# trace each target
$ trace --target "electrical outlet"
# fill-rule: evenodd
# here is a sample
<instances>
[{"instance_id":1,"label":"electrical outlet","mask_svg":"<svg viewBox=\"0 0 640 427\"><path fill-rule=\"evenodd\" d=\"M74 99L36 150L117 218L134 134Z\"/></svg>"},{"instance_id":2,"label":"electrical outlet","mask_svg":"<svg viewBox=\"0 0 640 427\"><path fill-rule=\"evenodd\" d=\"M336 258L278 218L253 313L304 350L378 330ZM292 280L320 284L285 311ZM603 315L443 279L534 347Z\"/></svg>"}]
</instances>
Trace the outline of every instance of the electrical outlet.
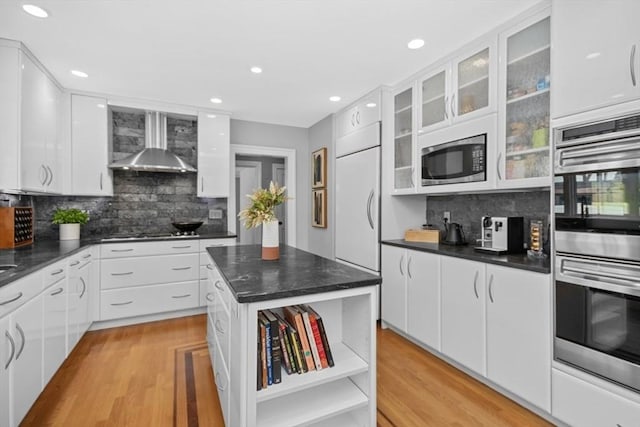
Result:
<instances>
[{"instance_id":1,"label":"electrical outlet","mask_svg":"<svg viewBox=\"0 0 640 427\"><path fill-rule=\"evenodd\" d=\"M444 220L445 220L450 223L451 221L451 215L450 211L445 211L443 216Z\"/></svg>"},{"instance_id":2,"label":"electrical outlet","mask_svg":"<svg viewBox=\"0 0 640 427\"><path fill-rule=\"evenodd\" d=\"M221 209L212 209L210 210L209 211L209 219L222 219L223 215L223 213Z\"/></svg>"}]
</instances>

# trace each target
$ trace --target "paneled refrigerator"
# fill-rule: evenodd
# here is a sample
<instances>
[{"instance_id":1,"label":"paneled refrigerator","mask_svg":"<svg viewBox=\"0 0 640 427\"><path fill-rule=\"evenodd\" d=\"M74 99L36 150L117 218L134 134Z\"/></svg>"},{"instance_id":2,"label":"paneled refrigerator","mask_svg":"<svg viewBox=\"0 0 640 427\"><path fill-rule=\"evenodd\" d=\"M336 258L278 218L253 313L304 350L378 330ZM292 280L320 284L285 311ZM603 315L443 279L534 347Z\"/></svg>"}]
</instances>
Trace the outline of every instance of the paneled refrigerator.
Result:
<instances>
[{"instance_id":1,"label":"paneled refrigerator","mask_svg":"<svg viewBox=\"0 0 640 427\"><path fill-rule=\"evenodd\" d=\"M335 252L336 260L376 275L380 275L380 157L381 153L380 142L380 122L375 122L369 126L341 137L336 142L336 227Z\"/></svg>"}]
</instances>

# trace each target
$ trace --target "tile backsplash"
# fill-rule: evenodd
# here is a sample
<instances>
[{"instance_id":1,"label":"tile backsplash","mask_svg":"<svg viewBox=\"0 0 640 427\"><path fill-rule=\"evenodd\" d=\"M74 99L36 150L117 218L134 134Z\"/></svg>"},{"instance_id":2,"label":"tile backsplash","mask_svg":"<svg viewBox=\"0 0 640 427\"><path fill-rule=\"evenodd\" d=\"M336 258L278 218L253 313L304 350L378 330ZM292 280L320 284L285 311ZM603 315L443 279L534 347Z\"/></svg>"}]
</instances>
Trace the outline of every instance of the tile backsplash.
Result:
<instances>
[{"instance_id":1,"label":"tile backsplash","mask_svg":"<svg viewBox=\"0 0 640 427\"><path fill-rule=\"evenodd\" d=\"M226 230L227 198L209 199L196 197L197 187L197 173L167 173L123 171L117 170L113 172L114 197L44 196L33 196L33 203L35 214L36 239L58 238L58 226L50 224L52 213L59 207L74 207L88 211L90 215L90 222L82 227L82 237L101 236L118 234L163 233L176 231L171 224L172 221L196 220L205 222L197 231L201 234ZM114 160L123 158L144 148L144 113L114 112L112 116L113 132L113 156ZM168 117L167 128L168 149L177 154L193 165L197 165L197 121ZM208 219L209 209L220 209L223 214L221 219Z\"/></svg>"},{"instance_id":2,"label":"tile backsplash","mask_svg":"<svg viewBox=\"0 0 640 427\"><path fill-rule=\"evenodd\" d=\"M432 196L427 197L427 221L440 229L444 228L442 220L445 211L449 211L451 215L451 221L462 225L469 245L475 245L477 239L481 238L481 217L486 215L491 216L522 216L524 220L524 241L529 243L528 231L531 220L543 220L546 229L549 223L550 207L550 192L546 190L535 191L500 193Z\"/></svg>"}]
</instances>

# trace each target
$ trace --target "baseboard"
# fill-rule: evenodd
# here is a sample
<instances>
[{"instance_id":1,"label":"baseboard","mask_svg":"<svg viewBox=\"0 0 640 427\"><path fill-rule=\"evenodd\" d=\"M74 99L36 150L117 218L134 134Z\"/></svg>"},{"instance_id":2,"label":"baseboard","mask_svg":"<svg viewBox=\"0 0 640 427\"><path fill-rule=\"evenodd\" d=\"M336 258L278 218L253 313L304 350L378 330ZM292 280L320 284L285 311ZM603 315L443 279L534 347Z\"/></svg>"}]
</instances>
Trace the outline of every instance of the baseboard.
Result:
<instances>
[{"instance_id":1,"label":"baseboard","mask_svg":"<svg viewBox=\"0 0 640 427\"><path fill-rule=\"evenodd\" d=\"M125 318L93 322L89 329L89 331L125 326L151 322L176 318L201 314L205 314L207 310L206 307L197 307L197 308L161 313Z\"/></svg>"}]
</instances>

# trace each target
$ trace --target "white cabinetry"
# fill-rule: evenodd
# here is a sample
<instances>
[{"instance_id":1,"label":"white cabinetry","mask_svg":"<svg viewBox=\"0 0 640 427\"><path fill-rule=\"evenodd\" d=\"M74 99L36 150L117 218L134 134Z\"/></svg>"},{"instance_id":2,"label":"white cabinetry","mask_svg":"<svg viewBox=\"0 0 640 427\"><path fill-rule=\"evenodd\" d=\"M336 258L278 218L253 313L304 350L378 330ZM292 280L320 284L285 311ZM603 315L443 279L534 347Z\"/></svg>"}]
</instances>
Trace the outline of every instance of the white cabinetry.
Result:
<instances>
[{"instance_id":1,"label":"white cabinetry","mask_svg":"<svg viewBox=\"0 0 640 427\"><path fill-rule=\"evenodd\" d=\"M551 300L549 275L486 264L487 286L487 332L487 378L546 411L550 411L551 397L550 373L551 365Z\"/></svg>"},{"instance_id":2,"label":"white cabinetry","mask_svg":"<svg viewBox=\"0 0 640 427\"><path fill-rule=\"evenodd\" d=\"M357 101L348 108L337 114L336 119L336 136L341 137L351 132L365 127L373 123L381 120L381 90L376 90Z\"/></svg>"},{"instance_id":3,"label":"white cabinetry","mask_svg":"<svg viewBox=\"0 0 640 427\"><path fill-rule=\"evenodd\" d=\"M68 353L70 353L79 340L89 327L92 321L91 312L91 303L90 298L93 293L91 289L95 284L91 282L91 250L87 249L76 255L69 258L69 281L68 304Z\"/></svg>"},{"instance_id":4,"label":"white cabinetry","mask_svg":"<svg viewBox=\"0 0 640 427\"><path fill-rule=\"evenodd\" d=\"M87 196L113 196L112 171L107 167L110 161L109 130L107 100L103 98L73 94L71 94L71 141L69 173L71 173L69 194Z\"/></svg>"},{"instance_id":5,"label":"white cabinetry","mask_svg":"<svg viewBox=\"0 0 640 427\"><path fill-rule=\"evenodd\" d=\"M43 328L43 385L46 385L61 365L68 354L67 348L67 315L68 281L66 275L59 274L56 281L47 288L43 294L44 313Z\"/></svg>"},{"instance_id":6,"label":"white cabinetry","mask_svg":"<svg viewBox=\"0 0 640 427\"><path fill-rule=\"evenodd\" d=\"M230 140L230 118L226 115L199 112L198 117L198 139L197 190L197 197L228 197L230 184Z\"/></svg>"},{"instance_id":7,"label":"white cabinetry","mask_svg":"<svg viewBox=\"0 0 640 427\"><path fill-rule=\"evenodd\" d=\"M549 125L551 84L550 79L550 19L548 10L529 18L500 35L501 68L500 81L499 147L497 158L497 186L501 188L517 188L543 186L550 186L550 152ZM494 162L488 166L493 168Z\"/></svg>"},{"instance_id":8,"label":"white cabinetry","mask_svg":"<svg viewBox=\"0 0 640 427\"><path fill-rule=\"evenodd\" d=\"M554 368L552 372L553 395L552 416L572 426L589 427L600 427L605 426L618 427L637 426L640 419L640 403L630 400L569 374Z\"/></svg>"},{"instance_id":9,"label":"white cabinetry","mask_svg":"<svg viewBox=\"0 0 640 427\"><path fill-rule=\"evenodd\" d=\"M0 316L0 404L0 427L8 427L10 424L10 389L9 368L15 349L15 343L10 331L10 327L9 316L2 318Z\"/></svg>"},{"instance_id":10,"label":"white cabinetry","mask_svg":"<svg viewBox=\"0 0 640 427\"><path fill-rule=\"evenodd\" d=\"M483 263L450 257L442 257L441 261L442 319L442 352L463 365L485 376L486 357L485 300L485 267Z\"/></svg>"},{"instance_id":11,"label":"white cabinetry","mask_svg":"<svg viewBox=\"0 0 640 427\"><path fill-rule=\"evenodd\" d=\"M236 245L237 242L235 238L222 238L218 239L203 239L199 241L199 268L200 272L199 281L199 295L200 307L208 306L208 300L207 296L210 291L208 285L208 276L207 272L208 270L207 266L210 265L210 260L206 249L207 247L222 246L229 246Z\"/></svg>"},{"instance_id":12,"label":"white cabinetry","mask_svg":"<svg viewBox=\"0 0 640 427\"><path fill-rule=\"evenodd\" d=\"M605 3L595 0L565 0L553 2L553 32L552 70L553 78L552 114L555 118L640 98L640 34L637 29L637 17L640 13L640 2L632 0L612 0Z\"/></svg>"},{"instance_id":13,"label":"white cabinetry","mask_svg":"<svg viewBox=\"0 0 640 427\"><path fill-rule=\"evenodd\" d=\"M415 114L415 82L412 82L408 85L402 86L394 91L393 98L393 153L394 157L393 166L393 178L394 182L393 187L393 194L410 194L415 192L416 188L416 155L415 148L416 138L415 125L416 119Z\"/></svg>"},{"instance_id":14,"label":"white cabinetry","mask_svg":"<svg viewBox=\"0 0 640 427\"><path fill-rule=\"evenodd\" d=\"M381 286L381 318L383 322L388 323L406 333L406 272L406 264L407 250L402 248L386 245L382 245L381 252L382 257L381 264L381 271L383 280Z\"/></svg>"}]
</instances>

